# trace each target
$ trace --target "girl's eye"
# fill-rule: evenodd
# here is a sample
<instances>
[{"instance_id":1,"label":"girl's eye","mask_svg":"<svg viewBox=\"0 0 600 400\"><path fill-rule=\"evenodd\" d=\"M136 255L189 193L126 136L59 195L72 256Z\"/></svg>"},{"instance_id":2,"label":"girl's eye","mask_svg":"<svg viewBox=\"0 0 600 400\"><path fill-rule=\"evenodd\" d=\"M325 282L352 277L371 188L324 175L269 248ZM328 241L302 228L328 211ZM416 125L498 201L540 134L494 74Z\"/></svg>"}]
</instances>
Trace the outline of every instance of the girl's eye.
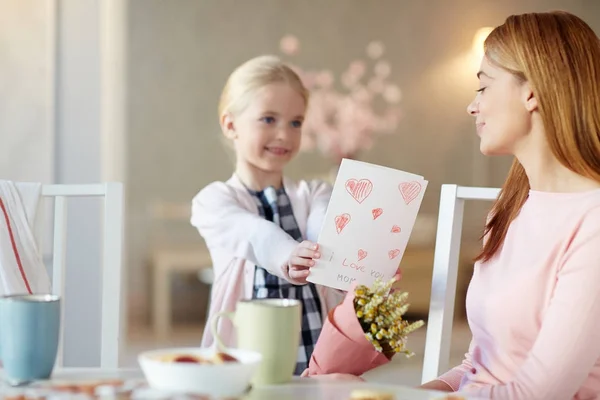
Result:
<instances>
[{"instance_id":1,"label":"girl's eye","mask_svg":"<svg viewBox=\"0 0 600 400\"><path fill-rule=\"evenodd\" d=\"M485 91L486 87L483 87L478 89L477 88L476 92L481 93L483 93Z\"/></svg>"},{"instance_id":2,"label":"girl's eye","mask_svg":"<svg viewBox=\"0 0 600 400\"><path fill-rule=\"evenodd\" d=\"M275 118L271 116L267 116L262 118L261 117L261 121L265 122L267 124L271 124L275 122Z\"/></svg>"},{"instance_id":3,"label":"girl's eye","mask_svg":"<svg viewBox=\"0 0 600 400\"><path fill-rule=\"evenodd\" d=\"M302 125L302 121L298 120L296 120L291 122L291 126L295 128L300 128Z\"/></svg>"}]
</instances>

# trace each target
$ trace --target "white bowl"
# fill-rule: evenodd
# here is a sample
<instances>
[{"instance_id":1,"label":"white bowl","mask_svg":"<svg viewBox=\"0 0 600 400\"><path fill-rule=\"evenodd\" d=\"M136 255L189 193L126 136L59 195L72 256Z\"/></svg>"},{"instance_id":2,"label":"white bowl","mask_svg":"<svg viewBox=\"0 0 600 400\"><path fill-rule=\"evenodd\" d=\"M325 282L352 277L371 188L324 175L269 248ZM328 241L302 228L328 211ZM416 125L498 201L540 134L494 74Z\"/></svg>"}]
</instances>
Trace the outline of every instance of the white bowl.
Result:
<instances>
[{"instance_id":1,"label":"white bowl","mask_svg":"<svg viewBox=\"0 0 600 400\"><path fill-rule=\"evenodd\" d=\"M237 349L228 349L227 352L239 361L220 364L205 364L166 362L158 360L162 355L173 354L186 354L209 358L216 353L213 348L172 348L145 352L139 355L138 361L147 381L151 388L166 391L195 393L219 397L240 396L248 389L251 380L262 360L262 354L253 351Z\"/></svg>"}]
</instances>

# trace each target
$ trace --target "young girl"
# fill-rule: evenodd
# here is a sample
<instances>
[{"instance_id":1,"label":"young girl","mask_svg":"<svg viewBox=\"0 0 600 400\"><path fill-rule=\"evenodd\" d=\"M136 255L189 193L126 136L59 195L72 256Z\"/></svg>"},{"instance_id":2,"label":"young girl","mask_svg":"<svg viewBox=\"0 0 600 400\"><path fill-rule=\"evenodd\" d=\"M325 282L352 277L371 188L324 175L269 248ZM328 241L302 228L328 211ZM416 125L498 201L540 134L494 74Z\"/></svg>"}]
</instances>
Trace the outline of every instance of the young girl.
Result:
<instances>
[{"instance_id":1,"label":"young girl","mask_svg":"<svg viewBox=\"0 0 600 400\"><path fill-rule=\"evenodd\" d=\"M323 323L329 311L342 300L343 293L306 282L310 268L320 256L316 238L319 233L331 193L331 186L321 182L293 181L283 176L283 169L299 151L302 124L307 107L308 93L297 74L276 57L262 56L251 60L238 67L229 78L220 98L219 115L223 135L233 144L236 156L235 172L227 182L214 182L202 190L193 200L191 222L199 231L206 242L211 254L215 276L212 290L209 317L220 311L233 311L238 300L254 298L283 298L298 299L302 304L302 331L295 374L299 374L306 368ZM232 346L236 343L231 323L223 318L219 326L219 333L226 345ZM214 339L209 329L205 329L202 346L210 346Z\"/></svg>"}]
</instances>

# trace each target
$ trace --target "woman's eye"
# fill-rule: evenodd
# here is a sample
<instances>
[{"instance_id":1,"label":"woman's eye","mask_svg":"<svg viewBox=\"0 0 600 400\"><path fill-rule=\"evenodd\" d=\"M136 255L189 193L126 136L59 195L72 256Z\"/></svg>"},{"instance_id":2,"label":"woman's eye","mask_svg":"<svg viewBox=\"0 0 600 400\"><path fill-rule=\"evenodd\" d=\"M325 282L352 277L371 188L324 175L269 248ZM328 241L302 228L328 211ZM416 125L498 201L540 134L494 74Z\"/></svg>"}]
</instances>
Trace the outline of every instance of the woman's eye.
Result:
<instances>
[{"instance_id":1,"label":"woman's eye","mask_svg":"<svg viewBox=\"0 0 600 400\"><path fill-rule=\"evenodd\" d=\"M486 87L483 87L478 89L477 88L476 92L481 93L483 93L485 91Z\"/></svg>"}]
</instances>

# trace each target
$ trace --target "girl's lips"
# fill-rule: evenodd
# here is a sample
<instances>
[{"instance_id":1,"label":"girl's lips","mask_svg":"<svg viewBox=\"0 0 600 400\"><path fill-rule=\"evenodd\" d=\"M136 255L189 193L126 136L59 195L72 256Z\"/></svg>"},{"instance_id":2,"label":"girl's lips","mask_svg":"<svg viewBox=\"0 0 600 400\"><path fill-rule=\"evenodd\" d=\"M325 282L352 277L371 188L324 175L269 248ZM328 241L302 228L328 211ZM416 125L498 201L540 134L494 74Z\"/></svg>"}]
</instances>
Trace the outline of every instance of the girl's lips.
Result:
<instances>
[{"instance_id":1,"label":"girl's lips","mask_svg":"<svg viewBox=\"0 0 600 400\"><path fill-rule=\"evenodd\" d=\"M289 153L289 150L279 147L266 147L266 150L273 154L280 156L281 156L285 155Z\"/></svg>"}]
</instances>

